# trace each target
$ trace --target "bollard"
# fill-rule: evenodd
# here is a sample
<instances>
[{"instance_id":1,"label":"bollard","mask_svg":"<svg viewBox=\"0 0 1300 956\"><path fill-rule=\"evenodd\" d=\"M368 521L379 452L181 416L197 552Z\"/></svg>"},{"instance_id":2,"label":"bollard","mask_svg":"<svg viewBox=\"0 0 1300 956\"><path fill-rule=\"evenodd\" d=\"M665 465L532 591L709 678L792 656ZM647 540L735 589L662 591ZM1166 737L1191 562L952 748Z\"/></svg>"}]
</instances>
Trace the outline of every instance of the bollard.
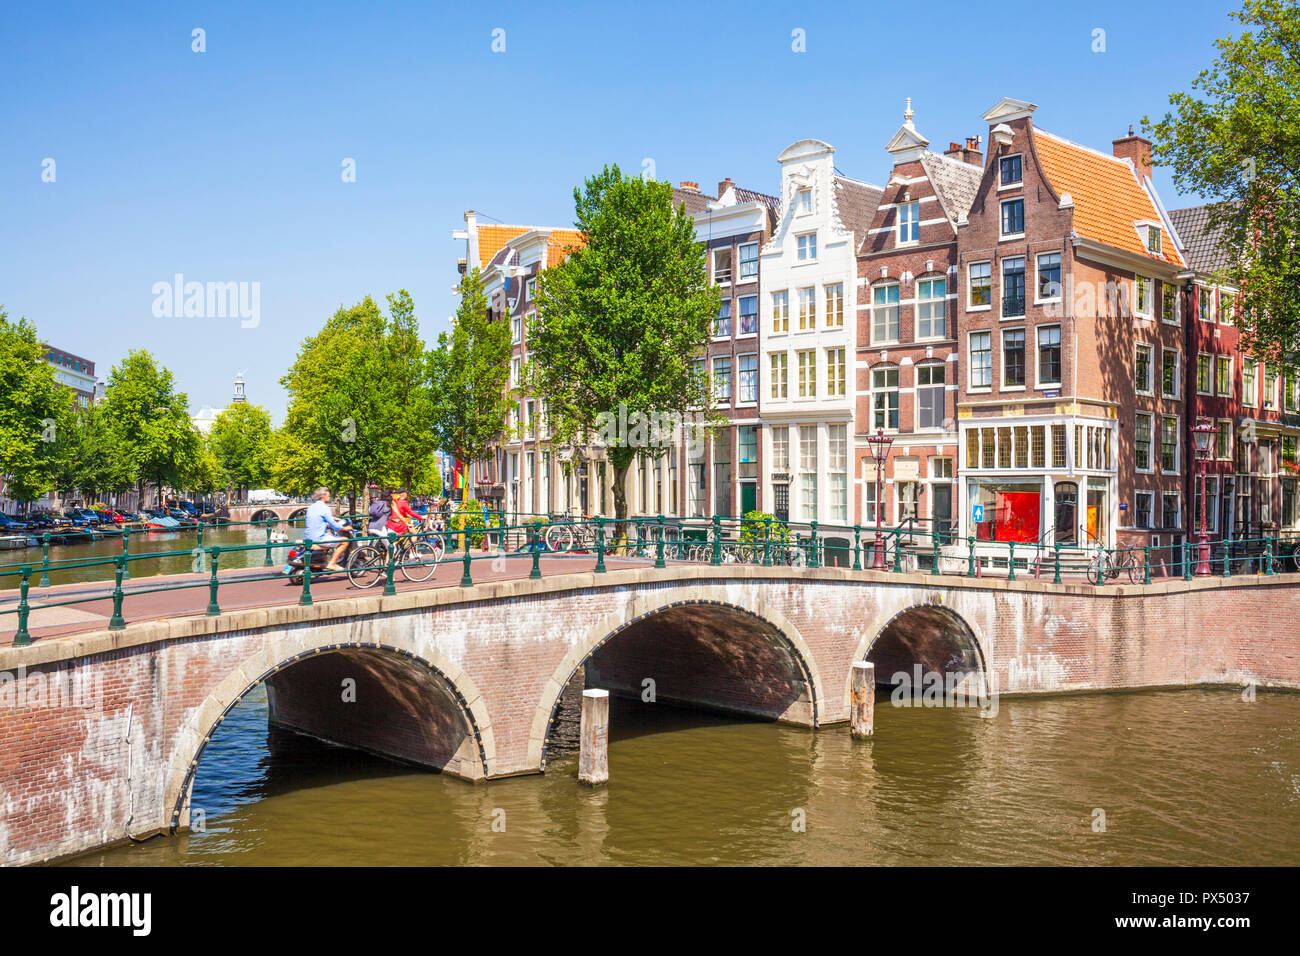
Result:
<instances>
[{"instance_id":1,"label":"bollard","mask_svg":"<svg viewBox=\"0 0 1300 956\"><path fill-rule=\"evenodd\" d=\"M49 562L49 549L50 537L49 532L45 532L42 537L42 571L39 586L43 588L50 585L48 574Z\"/></svg>"},{"instance_id":2,"label":"bollard","mask_svg":"<svg viewBox=\"0 0 1300 956\"><path fill-rule=\"evenodd\" d=\"M597 541L597 560L594 571L596 573L606 573L604 535L603 527L605 518L598 516L596 533Z\"/></svg>"},{"instance_id":3,"label":"bollard","mask_svg":"<svg viewBox=\"0 0 1300 956\"><path fill-rule=\"evenodd\" d=\"M851 671L851 734L853 738L863 739L872 737L874 732L875 674L875 664L870 662L854 662Z\"/></svg>"},{"instance_id":4,"label":"bollard","mask_svg":"<svg viewBox=\"0 0 1300 956\"><path fill-rule=\"evenodd\" d=\"M125 628L125 623L122 612L124 593L122 589L122 583L126 561L119 555L115 560L115 585L113 593L113 610L108 626L109 631L121 630Z\"/></svg>"},{"instance_id":5,"label":"bollard","mask_svg":"<svg viewBox=\"0 0 1300 956\"><path fill-rule=\"evenodd\" d=\"M218 568L220 548L215 545L211 550L211 560L210 599L207 611L207 616L216 616L220 614L217 596L218 586Z\"/></svg>"},{"instance_id":6,"label":"bollard","mask_svg":"<svg viewBox=\"0 0 1300 956\"><path fill-rule=\"evenodd\" d=\"M396 551L396 532L388 529L387 533L388 539L385 586L383 592L384 596L392 596L396 594L394 578L394 574Z\"/></svg>"},{"instance_id":7,"label":"bollard","mask_svg":"<svg viewBox=\"0 0 1300 956\"><path fill-rule=\"evenodd\" d=\"M313 604L310 590L311 568L311 550L312 542L308 539L304 539L302 546L303 570L303 588L299 602L299 606L307 606Z\"/></svg>"},{"instance_id":8,"label":"bollard","mask_svg":"<svg viewBox=\"0 0 1300 956\"><path fill-rule=\"evenodd\" d=\"M593 689L583 691L581 707L580 736L579 782L596 786L609 780L608 763L608 753L609 695L607 690Z\"/></svg>"},{"instance_id":9,"label":"bollard","mask_svg":"<svg viewBox=\"0 0 1300 956\"><path fill-rule=\"evenodd\" d=\"M28 599L28 593L30 584L31 568L25 565L21 570L20 597L17 613L17 628L13 642L13 646L25 646L32 644L28 629L28 621L30 610Z\"/></svg>"}]
</instances>

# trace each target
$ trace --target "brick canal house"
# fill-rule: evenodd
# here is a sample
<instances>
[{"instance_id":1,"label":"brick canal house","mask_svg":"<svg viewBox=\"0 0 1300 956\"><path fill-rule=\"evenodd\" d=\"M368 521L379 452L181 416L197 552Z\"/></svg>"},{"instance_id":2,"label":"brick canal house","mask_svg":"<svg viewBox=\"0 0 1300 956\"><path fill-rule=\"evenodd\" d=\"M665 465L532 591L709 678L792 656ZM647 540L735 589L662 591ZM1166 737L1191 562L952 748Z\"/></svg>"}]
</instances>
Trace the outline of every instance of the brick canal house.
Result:
<instances>
[{"instance_id":1,"label":"brick canal house","mask_svg":"<svg viewBox=\"0 0 1300 956\"><path fill-rule=\"evenodd\" d=\"M1297 492L1297 446L1300 435L1300 402L1295 374L1282 369L1278 362L1263 362L1244 352L1232 308L1236 290L1221 279L1230 262L1220 245L1220 231L1211 226L1208 206L1172 210L1170 216L1191 270L1184 288L1187 305L1188 356L1194 356L1187 385L1187 415L1190 425L1205 416L1217 426L1211 456L1206 468L1206 526L1211 540L1255 538L1300 530L1300 496ZM1194 458L1188 457L1186 498L1193 503L1186 524L1191 535L1200 528L1200 488Z\"/></svg>"},{"instance_id":2,"label":"brick canal house","mask_svg":"<svg viewBox=\"0 0 1300 956\"><path fill-rule=\"evenodd\" d=\"M881 429L894 438L884 470L882 526L891 528L909 520L922 529L948 533L954 524L957 450L956 407L958 372L956 286L958 222L964 221L982 177L982 156L977 138L953 144L943 156L928 150L928 140L915 129L909 99L904 123L885 148L893 157L892 172L858 251L857 345L855 359L856 403L854 446L856 500L854 522L873 529L876 523L876 465L865 438Z\"/></svg>"},{"instance_id":3,"label":"brick canal house","mask_svg":"<svg viewBox=\"0 0 1300 956\"><path fill-rule=\"evenodd\" d=\"M1187 268L1150 179L1149 143L1132 135L1114 141L1112 155L1095 151L1034 127L1034 104L1005 97L983 116L989 126L987 162L966 222L958 227L958 326L959 530L981 542L1000 542L983 550L1006 555L1005 541L1059 543L1067 548L1178 543L1184 534L1184 472L1187 466L1184 324L1179 275Z\"/></svg>"},{"instance_id":4,"label":"brick canal house","mask_svg":"<svg viewBox=\"0 0 1300 956\"><path fill-rule=\"evenodd\" d=\"M809 138L795 143L781 153L781 211L773 236L760 252L763 291L760 297L763 390L759 472L767 479L760 490L761 509L787 521L850 525L850 456L856 397L850 366L857 354L857 249L874 217L883 191L878 187L837 174L832 146Z\"/></svg>"},{"instance_id":5,"label":"brick canal house","mask_svg":"<svg viewBox=\"0 0 1300 956\"><path fill-rule=\"evenodd\" d=\"M523 364L527 356L527 323L535 311L534 291L539 271L562 262L567 253L583 242L577 230L542 227L480 224L474 210L465 213L465 229L454 232L452 237L467 241L467 257L459 263L462 275L472 262L480 268L491 318L511 323L512 354L508 388L517 401L507 424L507 432L490 458L470 465L469 488L478 499L507 512L511 520L521 514L559 512L579 508L585 513L612 515L613 503L606 462L594 460L592 450L572 461L566 452L552 451L546 431L543 405L536 397L524 394L520 387Z\"/></svg>"}]
</instances>

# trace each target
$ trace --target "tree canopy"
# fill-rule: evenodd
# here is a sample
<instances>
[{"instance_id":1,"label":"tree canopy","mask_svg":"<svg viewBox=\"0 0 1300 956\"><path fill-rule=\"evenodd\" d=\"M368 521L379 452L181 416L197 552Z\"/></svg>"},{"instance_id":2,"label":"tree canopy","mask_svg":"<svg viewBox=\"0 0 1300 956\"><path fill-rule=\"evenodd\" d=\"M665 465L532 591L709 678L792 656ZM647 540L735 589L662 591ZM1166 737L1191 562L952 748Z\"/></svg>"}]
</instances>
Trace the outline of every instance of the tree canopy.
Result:
<instances>
[{"instance_id":1,"label":"tree canopy","mask_svg":"<svg viewBox=\"0 0 1300 956\"><path fill-rule=\"evenodd\" d=\"M206 440L229 486L259 488L265 485L270 475L272 430L270 415L260 406L244 402L238 402L225 409L216 418Z\"/></svg>"},{"instance_id":2,"label":"tree canopy","mask_svg":"<svg viewBox=\"0 0 1300 956\"><path fill-rule=\"evenodd\" d=\"M50 491L56 483L59 437L71 422L75 396L58 383L53 368L46 360L46 350L37 337L35 326L24 318L12 323L0 307L0 475L4 476L6 495L18 501L30 501Z\"/></svg>"}]
</instances>

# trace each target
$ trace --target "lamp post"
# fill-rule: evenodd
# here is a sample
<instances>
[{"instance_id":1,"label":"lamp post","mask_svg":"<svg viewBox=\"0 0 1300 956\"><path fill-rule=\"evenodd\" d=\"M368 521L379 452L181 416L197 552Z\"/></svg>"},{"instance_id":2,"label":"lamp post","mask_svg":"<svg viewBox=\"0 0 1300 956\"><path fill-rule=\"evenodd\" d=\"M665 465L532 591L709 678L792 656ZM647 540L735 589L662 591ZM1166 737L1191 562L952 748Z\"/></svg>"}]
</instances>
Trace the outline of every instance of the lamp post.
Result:
<instances>
[{"instance_id":1,"label":"lamp post","mask_svg":"<svg viewBox=\"0 0 1300 956\"><path fill-rule=\"evenodd\" d=\"M867 438L877 468L876 489L876 530L874 544L873 570L885 570L884 549L884 541L881 528L881 516L883 508L882 480L883 468L888 456L889 449L892 443L892 437L884 434L883 429L878 429L876 434Z\"/></svg>"},{"instance_id":2,"label":"lamp post","mask_svg":"<svg viewBox=\"0 0 1300 956\"><path fill-rule=\"evenodd\" d=\"M1206 516L1206 476L1210 455L1210 440L1215 431L1215 426L1208 418L1198 417L1196 425L1192 427L1200 484L1200 504L1199 529L1197 533L1198 551L1198 562L1194 572L1195 576L1207 576L1211 574L1209 563L1209 549Z\"/></svg>"}]
</instances>

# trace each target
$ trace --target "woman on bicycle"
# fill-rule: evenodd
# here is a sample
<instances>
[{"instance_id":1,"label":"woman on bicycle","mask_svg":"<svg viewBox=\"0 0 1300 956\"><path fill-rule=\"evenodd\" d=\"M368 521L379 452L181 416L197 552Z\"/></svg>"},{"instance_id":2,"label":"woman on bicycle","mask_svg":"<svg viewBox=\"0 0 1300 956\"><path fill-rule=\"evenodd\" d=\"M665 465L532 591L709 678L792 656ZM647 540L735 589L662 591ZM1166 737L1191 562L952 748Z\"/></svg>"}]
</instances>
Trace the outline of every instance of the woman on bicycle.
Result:
<instances>
[{"instance_id":1,"label":"woman on bicycle","mask_svg":"<svg viewBox=\"0 0 1300 956\"><path fill-rule=\"evenodd\" d=\"M405 489L395 489L391 495L391 508L387 525L388 529L400 535L405 535L411 533L413 525L419 525L419 518L411 508L408 499L408 495ZM409 525L407 519L411 519Z\"/></svg>"}]
</instances>

